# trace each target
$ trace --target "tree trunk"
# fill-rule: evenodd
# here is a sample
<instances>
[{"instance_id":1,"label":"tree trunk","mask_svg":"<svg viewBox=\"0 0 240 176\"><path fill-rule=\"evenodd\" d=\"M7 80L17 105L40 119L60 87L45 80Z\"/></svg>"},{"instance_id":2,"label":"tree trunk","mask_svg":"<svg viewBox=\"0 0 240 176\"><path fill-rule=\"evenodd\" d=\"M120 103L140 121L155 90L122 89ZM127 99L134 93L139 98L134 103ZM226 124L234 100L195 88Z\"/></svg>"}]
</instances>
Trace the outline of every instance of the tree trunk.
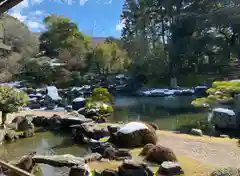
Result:
<instances>
[{"instance_id":1,"label":"tree trunk","mask_svg":"<svg viewBox=\"0 0 240 176\"><path fill-rule=\"evenodd\" d=\"M3 111L2 112L2 122L1 127L4 127L5 125L5 124L7 117L7 113Z\"/></svg>"}]
</instances>

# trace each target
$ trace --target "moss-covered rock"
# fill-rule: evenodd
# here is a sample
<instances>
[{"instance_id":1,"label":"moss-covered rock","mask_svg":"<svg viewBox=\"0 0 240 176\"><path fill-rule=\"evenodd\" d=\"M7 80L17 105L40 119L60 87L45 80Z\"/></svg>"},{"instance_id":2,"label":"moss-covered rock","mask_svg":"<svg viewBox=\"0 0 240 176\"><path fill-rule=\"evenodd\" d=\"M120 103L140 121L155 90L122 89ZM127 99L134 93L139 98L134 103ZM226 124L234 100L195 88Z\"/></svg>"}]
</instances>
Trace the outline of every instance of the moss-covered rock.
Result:
<instances>
[{"instance_id":1,"label":"moss-covered rock","mask_svg":"<svg viewBox=\"0 0 240 176\"><path fill-rule=\"evenodd\" d=\"M156 163L161 164L165 161L171 161L176 162L177 160L177 158L173 151L170 149L160 145L157 145L147 144L143 149L141 153L140 154L144 156L145 156L145 160Z\"/></svg>"}]
</instances>

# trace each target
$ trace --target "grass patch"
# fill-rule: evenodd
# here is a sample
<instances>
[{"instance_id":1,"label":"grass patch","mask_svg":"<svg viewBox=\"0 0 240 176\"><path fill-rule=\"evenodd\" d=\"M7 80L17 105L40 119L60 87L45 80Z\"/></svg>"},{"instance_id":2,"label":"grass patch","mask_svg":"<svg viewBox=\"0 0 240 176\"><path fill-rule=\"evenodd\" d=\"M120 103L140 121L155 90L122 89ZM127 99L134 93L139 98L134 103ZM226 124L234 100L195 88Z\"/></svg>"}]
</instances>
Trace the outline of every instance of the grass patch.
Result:
<instances>
[{"instance_id":1,"label":"grass patch","mask_svg":"<svg viewBox=\"0 0 240 176\"><path fill-rule=\"evenodd\" d=\"M180 155L177 155L179 162L185 172L184 176L205 176L210 175L210 173L216 168L213 166L207 165L200 162L191 158ZM99 172L100 172L106 169L110 169L117 170L119 166L120 166L122 162L118 161L106 161L96 162L97 161L89 163L90 168ZM143 160L143 158L139 156L138 156L142 148L139 148L131 150L131 154L132 154L134 160ZM159 166L154 164L150 164L150 168L156 173L159 167Z\"/></svg>"}]
</instances>

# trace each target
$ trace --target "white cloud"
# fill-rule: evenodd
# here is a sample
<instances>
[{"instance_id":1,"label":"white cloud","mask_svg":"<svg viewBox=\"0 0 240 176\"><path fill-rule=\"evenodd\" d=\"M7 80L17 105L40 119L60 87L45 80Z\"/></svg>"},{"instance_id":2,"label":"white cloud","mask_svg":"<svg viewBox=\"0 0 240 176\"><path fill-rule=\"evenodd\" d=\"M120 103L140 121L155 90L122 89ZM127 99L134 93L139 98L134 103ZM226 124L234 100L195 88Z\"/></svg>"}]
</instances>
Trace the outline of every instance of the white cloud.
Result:
<instances>
[{"instance_id":1,"label":"white cloud","mask_svg":"<svg viewBox=\"0 0 240 176\"><path fill-rule=\"evenodd\" d=\"M125 24L125 20L121 20L116 26L116 30L119 31L120 31L124 28Z\"/></svg>"},{"instance_id":2,"label":"white cloud","mask_svg":"<svg viewBox=\"0 0 240 176\"><path fill-rule=\"evenodd\" d=\"M22 22L24 22L26 20L27 16L21 14L21 12L15 11L9 14L12 15L14 17L18 19Z\"/></svg>"},{"instance_id":3,"label":"white cloud","mask_svg":"<svg viewBox=\"0 0 240 176\"><path fill-rule=\"evenodd\" d=\"M13 16L26 24L32 30L40 30L44 28L44 27L41 22L42 20L42 16L45 15L44 11L37 10L35 11L29 11L29 10L33 4L37 4L41 3L42 0L35 0L31 1L31 4L29 4L30 0L25 0L10 10L9 14Z\"/></svg>"},{"instance_id":4,"label":"white cloud","mask_svg":"<svg viewBox=\"0 0 240 176\"><path fill-rule=\"evenodd\" d=\"M87 0L79 0L80 4L80 5L84 5L89 1Z\"/></svg>"},{"instance_id":5,"label":"white cloud","mask_svg":"<svg viewBox=\"0 0 240 176\"><path fill-rule=\"evenodd\" d=\"M34 29L38 29L39 30L44 28L44 25L38 22L29 20L29 22L28 20L26 24L30 27L28 28Z\"/></svg>"},{"instance_id":6,"label":"white cloud","mask_svg":"<svg viewBox=\"0 0 240 176\"><path fill-rule=\"evenodd\" d=\"M32 0L31 3L34 4L39 4L43 2L43 0Z\"/></svg>"}]
</instances>

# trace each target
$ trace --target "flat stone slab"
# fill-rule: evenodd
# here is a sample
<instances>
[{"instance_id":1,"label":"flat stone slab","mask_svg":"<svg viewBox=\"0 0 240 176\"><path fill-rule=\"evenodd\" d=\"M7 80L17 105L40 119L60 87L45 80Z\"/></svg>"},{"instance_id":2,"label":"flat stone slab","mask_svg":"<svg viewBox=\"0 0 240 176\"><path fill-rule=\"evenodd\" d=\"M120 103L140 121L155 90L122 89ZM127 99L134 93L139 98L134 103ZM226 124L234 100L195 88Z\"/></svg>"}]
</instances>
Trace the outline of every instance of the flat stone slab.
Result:
<instances>
[{"instance_id":1,"label":"flat stone slab","mask_svg":"<svg viewBox=\"0 0 240 176\"><path fill-rule=\"evenodd\" d=\"M50 165L54 167L70 167L78 165L81 165L85 163L85 162L84 158L80 157L76 157L72 155L68 154L64 155L37 155L33 156L33 158L36 163L46 164Z\"/></svg>"},{"instance_id":2,"label":"flat stone slab","mask_svg":"<svg viewBox=\"0 0 240 176\"><path fill-rule=\"evenodd\" d=\"M94 120L87 118L86 118L83 116L76 116L78 117L74 116L71 116L62 118L61 119L62 122L61 123L68 126L79 124L91 122Z\"/></svg>"}]
</instances>

